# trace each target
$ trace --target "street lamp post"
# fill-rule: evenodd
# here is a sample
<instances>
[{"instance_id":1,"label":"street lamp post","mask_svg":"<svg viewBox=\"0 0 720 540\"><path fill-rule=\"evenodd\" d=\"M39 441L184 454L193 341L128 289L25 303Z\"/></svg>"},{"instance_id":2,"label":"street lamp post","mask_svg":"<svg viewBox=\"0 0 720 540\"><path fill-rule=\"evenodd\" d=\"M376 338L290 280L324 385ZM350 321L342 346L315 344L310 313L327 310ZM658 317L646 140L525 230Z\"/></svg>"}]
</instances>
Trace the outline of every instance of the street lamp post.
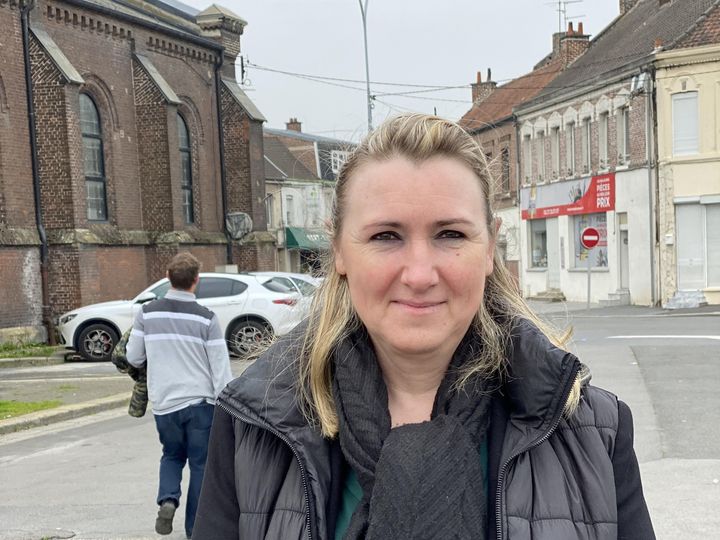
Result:
<instances>
[{"instance_id":1,"label":"street lamp post","mask_svg":"<svg viewBox=\"0 0 720 540\"><path fill-rule=\"evenodd\" d=\"M358 0L361 12L362 18L364 41L365 64L366 70L366 92L367 104L368 126L368 133L372 132L372 99L370 91L369 64L367 36L367 9L369 0L365 0L364 5L362 0Z\"/></svg>"}]
</instances>

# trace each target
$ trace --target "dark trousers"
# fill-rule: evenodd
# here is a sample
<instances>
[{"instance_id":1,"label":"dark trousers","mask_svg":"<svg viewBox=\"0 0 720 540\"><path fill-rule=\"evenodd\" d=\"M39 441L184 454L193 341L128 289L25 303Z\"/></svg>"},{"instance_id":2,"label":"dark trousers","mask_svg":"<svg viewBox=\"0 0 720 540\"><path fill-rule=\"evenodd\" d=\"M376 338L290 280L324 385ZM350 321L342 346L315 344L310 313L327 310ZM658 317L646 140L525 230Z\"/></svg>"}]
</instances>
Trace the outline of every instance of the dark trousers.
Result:
<instances>
[{"instance_id":1,"label":"dark trousers","mask_svg":"<svg viewBox=\"0 0 720 540\"><path fill-rule=\"evenodd\" d=\"M161 504L164 500L171 499L179 503L181 492L182 471L187 460L190 471L190 478L186 504L185 525L186 536L191 537L203 478L214 407L206 403L201 403L164 415L155 415L156 426L163 449L163 453L160 464L157 504Z\"/></svg>"}]
</instances>

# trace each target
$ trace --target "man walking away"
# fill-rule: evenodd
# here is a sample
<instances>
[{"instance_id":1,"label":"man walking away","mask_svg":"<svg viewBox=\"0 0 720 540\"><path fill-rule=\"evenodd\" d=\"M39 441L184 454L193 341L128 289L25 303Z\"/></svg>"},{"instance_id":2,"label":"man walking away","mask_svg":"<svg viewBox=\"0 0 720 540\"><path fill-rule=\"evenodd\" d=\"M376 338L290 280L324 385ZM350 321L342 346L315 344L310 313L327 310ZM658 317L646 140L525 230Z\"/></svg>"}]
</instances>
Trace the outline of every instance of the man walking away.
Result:
<instances>
[{"instance_id":1,"label":"man walking away","mask_svg":"<svg viewBox=\"0 0 720 540\"><path fill-rule=\"evenodd\" d=\"M149 395L163 452L160 465L157 503L160 507L155 527L157 533L166 535L172 533L172 520L179 504L182 473L186 460L189 464L190 479L186 505L185 528L187 537L191 538L204 471L215 398L232 378L227 347L216 314L196 302L194 292L199 280L200 263L191 253L179 253L170 263L166 274L172 285L165 297L143 305L135 320L126 351L128 362L137 368L147 363L147 382Z\"/></svg>"}]
</instances>

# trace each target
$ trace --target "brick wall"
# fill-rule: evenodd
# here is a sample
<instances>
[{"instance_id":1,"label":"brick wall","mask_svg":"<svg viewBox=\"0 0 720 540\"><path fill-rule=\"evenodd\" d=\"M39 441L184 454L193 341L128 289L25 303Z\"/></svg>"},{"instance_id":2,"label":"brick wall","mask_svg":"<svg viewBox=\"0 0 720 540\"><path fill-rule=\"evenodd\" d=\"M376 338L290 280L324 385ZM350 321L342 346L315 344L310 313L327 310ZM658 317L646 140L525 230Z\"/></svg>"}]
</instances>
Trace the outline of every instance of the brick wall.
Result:
<instances>
[{"instance_id":1,"label":"brick wall","mask_svg":"<svg viewBox=\"0 0 720 540\"><path fill-rule=\"evenodd\" d=\"M130 297L164 275L169 260L177 251L188 250L198 255L207 271L225 262L225 246L217 242L223 227L219 163L219 139L214 81L218 51L148 28L58 0L39 0L32 13L33 23L44 29L85 81L82 85L67 82L39 42L32 38L31 51L38 133L38 152L43 216L50 235L49 285L53 315L93 302ZM39 267L26 111L19 12L15 2L0 2L0 160L0 295L14 306L25 306L18 312L3 310L0 327L40 323ZM256 230L265 231L263 162L261 124L251 121L226 94L223 105L228 116L225 130L231 209L245 211L253 215ZM88 222L87 217L82 140L79 121L79 93L87 92L97 105L101 121L107 191L108 222ZM186 226L182 213L176 111L181 111L191 132L195 224ZM168 105L155 85L133 59L134 52L147 56L181 100L180 105ZM248 251L246 269L272 268L272 247L261 245L238 249L238 253ZM28 286L18 289L12 276L22 275Z\"/></svg>"},{"instance_id":2,"label":"brick wall","mask_svg":"<svg viewBox=\"0 0 720 540\"><path fill-rule=\"evenodd\" d=\"M249 142L249 124L246 120L246 115L227 89L223 87L221 91L226 178L227 194L227 208L229 212L245 212L253 216L252 203L249 154L248 150Z\"/></svg>"},{"instance_id":3,"label":"brick wall","mask_svg":"<svg viewBox=\"0 0 720 540\"><path fill-rule=\"evenodd\" d=\"M254 243L245 245L233 247L233 262L238 265L239 271L253 271L257 270L264 271L271 271L275 269L275 246L270 243Z\"/></svg>"},{"instance_id":4,"label":"brick wall","mask_svg":"<svg viewBox=\"0 0 720 540\"><path fill-rule=\"evenodd\" d=\"M22 59L22 40L19 9L3 1L0 5L0 69L0 224L11 224L15 227L35 227L34 205L31 173L24 66Z\"/></svg>"},{"instance_id":5,"label":"brick wall","mask_svg":"<svg viewBox=\"0 0 720 540\"><path fill-rule=\"evenodd\" d=\"M645 166L646 161L646 96L642 94L629 99L630 115L630 142L629 167ZM578 177L599 174L601 170L599 150L599 114L594 112L591 120L590 149L590 169L588 173L583 172L583 114L578 114L575 123L575 174L571 177ZM619 118L618 111L611 106L608 118L608 157L610 171L620 166L618 159L618 134ZM530 170L532 180L537 182L540 164L538 141L534 132L532 140L532 160L530 169L524 158L524 151L521 147L521 172L523 180ZM560 179L568 178L566 157L567 153L568 129L567 125L562 125L560 132ZM552 179L551 132L548 128L544 142L544 152L546 161L547 179ZM562 114L570 107L580 112L582 105L587 102L583 100L565 104L555 112ZM612 93L604 94L610 101L616 96L619 88ZM595 107L600 100L599 96L590 103ZM547 119L553 111L549 111L543 118ZM532 122L538 122L536 117Z\"/></svg>"},{"instance_id":6,"label":"brick wall","mask_svg":"<svg viewBox=\"0 0 720 540\"><path fill-rule=\"evenodd\" d=\"M41 201L45 226L49 229L73 227L76 220L74 211L77 195L80 191L73 176L68 140L68 113L65 96L64 80L60 72L33 36L30 45L30 51L33 79L37 135L38 168L41 190Z\"/></svg>"},{"instance_id":7,"label":"brick wall","mask_svg":"<svg viewBox=\"0 0 720 540\"><path fill-rule=\"evenodd\" d=\"M0 283L13 285L0 287L0 329L5 328L28 326L33 327L41 326L41 316L42 296L40 276L38 271L39 265L39 251L35 248L0 247Z\"/></svg>"},{"instance_id":8,"label":"brick wall","mask_svg":"<svg viewBox=\"0 0 720 540\"><path fill-rule=\"evenodd\" d=\"M97 260L97 269L99 288L98 301L105 301L117 299L131 299L152 283L146 277L145 267L146 269L145 251L144 247L136 247L106 247L97 249L91 256ZM108 283L113 283L113 288L108 287ZM123 278L118 279L119 275Z\"/></svg>"},{"instance_id":9,"label":"brick wall","mask_svg":"<svg viewBox=\"0 0 720 540\"><path fill-rule=\"evenodd\" d=\"M514 206L517 192L517 152L515 123L507 122L497 127L483 131L473 136L484 151L492 153L492 158L489 164L493 179L494 205L494 209L502 209ZM502 169L501 152L503 148L508 148L510 171L510 197L506 196L502 189Z\"/></svg>"},{"instance_id":10,"label":"brick wall","mask_svg":"<svg viewBox=\"0 0 720 540\"><path fill-rule=\"evenodd\" d=\"M73 309L82 305L82 301L80 277L80 256L78 247L71 245L54 246L49 255L49 273L51 277L49 290L51 315L56 316L66 311Z\"/></svg>"},{"instance_id":11,"label":"brick wall","mask_svg":"<svg viewBox=\"0 0 720 540\"><path fill-rule=\"evenodd\" d=\"M143 214L143 225L146 230L157 231L169 231L174 229L175 222L174 215L174 201L170 170L169 147L168 111L163 95L150 78L137 62L133 62L133 75L136 117L136 123L138 134L138 141ZM174 134L174 139L177 140L177 129Z\"/></svg>"}]
</instances>

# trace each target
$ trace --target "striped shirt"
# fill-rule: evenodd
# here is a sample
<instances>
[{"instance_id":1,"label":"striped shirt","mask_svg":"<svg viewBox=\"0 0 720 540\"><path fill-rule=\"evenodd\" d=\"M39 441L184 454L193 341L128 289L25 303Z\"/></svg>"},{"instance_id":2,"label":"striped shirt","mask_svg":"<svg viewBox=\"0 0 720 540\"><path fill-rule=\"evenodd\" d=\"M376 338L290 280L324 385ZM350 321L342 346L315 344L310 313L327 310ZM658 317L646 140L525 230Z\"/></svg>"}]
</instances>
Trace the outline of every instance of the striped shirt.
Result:
<instances>
[{"instance_id":1,"label":"striped shirt","mask_svg":"<svg viewBox=\"0 0 720 540\"><path fill-rule=\"evenodd\" d=\"M138 368L147 362L147 385L153 413L157 415L167 414L201 402L214 403L218 394L232 378L227 347L216 315L210 310L196 302L193 293L170 289L164 298L155 300L144 305L135 319L126 350L128 363Z\"/></svg>"}]
</instances>

